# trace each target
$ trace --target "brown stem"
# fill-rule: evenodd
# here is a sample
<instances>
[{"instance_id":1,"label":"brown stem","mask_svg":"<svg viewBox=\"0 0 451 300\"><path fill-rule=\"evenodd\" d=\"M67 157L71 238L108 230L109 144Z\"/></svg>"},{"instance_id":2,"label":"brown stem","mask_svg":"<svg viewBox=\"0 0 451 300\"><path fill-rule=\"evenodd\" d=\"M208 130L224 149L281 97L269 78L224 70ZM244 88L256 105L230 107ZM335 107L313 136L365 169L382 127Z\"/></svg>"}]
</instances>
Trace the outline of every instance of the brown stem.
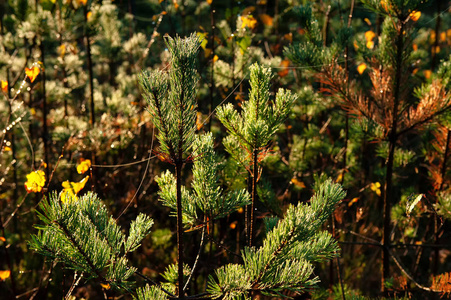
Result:
<instances>
[{"instance_id":1,"label":"brown stem","mask_svg":"<svg viewBox=\"0 0 451 300\"><path fill-rule=\"evenodd\" d=\"M88 68L89 82L89 86L90 94L89 92L90 102L90 121L91 125L95 125L95 113L94 100L93 79L93 68L91 51L90 38L88 30L89 30L87 25L86 24L85 31L85 39L86 43L87 59ZM88 22L87 17L87 6L84 6L84 13L85 23L87 23Z\"/></svg>"},{"instance_id":2,"label":"brown stem","mask_svg":"<svg viewBox=\"0 0 451 300\"><path fill-rule=\"evenodd\" d=\"M331 5L329 5L327 9L325 17L325 21L323 29L323 45L326 46L327 46L327 41L329 28L330 22L330 17Z\"/></svg>"},{"instance_id":3,"label":"brown stem","mask_svg":"<svg viewBox=\"0 0 451 300\"><path fill-rule=\"evenodd\" d=\"M182 199L181 190L181 174L183 163L181 160L176 162L175 169L176 167L176 190L177 212L177 234L178 256L178 298L183 299L183 257L183 233L182 212L182 208L181 197Z\"/></svg>"},{"instance_id":4,"label":"brown stem","mask_svg":"<svg viewBox=\"0 0 451 300\"><path fill-rule=\"evenodd\" d=\"M398 29L396 45L396 63L394 86L394 100L392 114L392 121L391 130L388 137L389 145L389 151L386 166L386 174L383 198L383 247L382 256L383 264L382 268L381 289L385 292L385 280L390 276L389 265L390 231L391 217L391 204L393 201L393 191L392 187L393 183L393 175L394 155L398 136L397 132L398 118L398 112L400 99L401 70L403 62L403 57L404 39L403 35L404 27L404 22L400 19L400 28Z\"/></svg>"},{"instance_id":5,"label":"brown stem","mask_svg":"<svg viewBox=\"0 0 451 300\"><path fill-rule=\"evenodd\" d=\"M258 170L258 149L254 149L253 154L253 161L252 192L252 202L251 207L250 218L249 243L249 247L251 247L254 240L254 235L255 235L254 231L255 219L254 215L255 207L255 203L257 199L257 192Z\"/></svg>"}]
</instances>

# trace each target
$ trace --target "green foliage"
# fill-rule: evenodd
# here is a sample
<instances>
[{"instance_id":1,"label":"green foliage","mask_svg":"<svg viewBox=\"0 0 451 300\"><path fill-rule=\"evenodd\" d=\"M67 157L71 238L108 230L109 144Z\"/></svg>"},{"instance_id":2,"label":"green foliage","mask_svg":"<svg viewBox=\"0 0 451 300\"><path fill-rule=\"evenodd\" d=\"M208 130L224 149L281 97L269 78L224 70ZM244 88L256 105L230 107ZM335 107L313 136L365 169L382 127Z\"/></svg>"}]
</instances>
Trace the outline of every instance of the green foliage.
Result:
<instances>
[{"instance_id":1,"label":"green foliage","mask_svg":"<svg viewBox=\"0 0 451 300\"><path fill-rule=\"evenodd\" d=\"M300 204L296 206L290 206L286 212L284 219L280 220L277 226L267 233L266 237L261 247L246 247L242 254L244 265L230 264L216 270L217 281L212 277L210 277L208 290L214 298L233 299L247 298L251 290L259 290L264 294L275 296L282 296L281 292L288 290L298 293L314 288L318 281L318 277L311 277L313 273L313 267L312 262L321 262L338 255L338 246L335 240L326 232L318 232L319 228L327 219L333 211L336 204L344 198L346 192L337 184L333 184L330 179L316 186L316 192L310 200L310 205Z\"/></svg>"},{"instance_id":2,"label":"green foliage","mask_svg":"<svg viewBox=\"0 0 451 300\"><path fill-rule=\"evenodd\" d=\"M244 102L242 106L242 112L240 113L234 109L232 104L228 104L217 109L217 117L226 128L230 134L224 142L227 151L238 161L247 166L247 162L244 158L250 159L249 155L255 150L263 153L264 149L280 125L288 115L293 105L296 98L291 92L280 88L272 104L269 97L269 86L272 75L269 68L265 68L255 64L250 67L250 84L249 101Z\"/></svg>"},{"instance_id":3,"label":"green foliage","mask_svg":"<svg viewBox=\"0 0 451 300\"><path fill-rule=\"evenodd\" d=\"M137 289L136 296L133 296L133 299L138 300L165 300L169 299L166 294L162 290L155 286L149 286L148 283L145 287Z\"/></svg>"},{"instance_id":4,"label":"green foliage","mask_svg":"<svg viewBox=\"0 0 451 300\"><path fill-rule=\"evenodd\" d=\"M128 237L124 235L114 219L109 214L108 210L95 194L89 193L79 198L74 197L69 201L62 203L58 195L54 192L49 199L41 201L39 216L44 225L37 226L39 233L31 236L30 247L34 250L48 257L65 263L66 267L87 275L87 280L96 278L104 283L108 283L111 287L129 290L134 283L128 279L134 274L136 268L128 266L127 254L139 247L142 240L149 232L154 221L142 213L132 222Z\"/></svg>"},{"instance_id":5,"label":"green foliage","mask_svg":"<svg viewBox=\"0 0 451 300\"><path fill-rule=\"evenodd\" d=\"M157 137L160 143L160 150L173 164L178 159L182 159L182 155L187 156L187 152L191 147L194 140L196 112L197 103L195 98L196 94L197 77L196 70L196 57L201 42L194 33L188 39L166 37L165 42L171 56L171 67L168 73L162 71L144 72L139 78L140 83L145 92L144 97L147 101L149 106L148 109L152 117L155 121L154 125L158 129L158 133Z\"/></svg>"},{"instance_id":6,"label":"green foliage","mask_svg":"<svg viewBox=\"0 0 451 300\"><path fill-rule=\"evenodd\" d=\"M447 219L451 219L451 196L448 192L443 192L439 194L438 198L438 202L435 206L435 208L440 215Z\"/></svg>"},{"instance_id":7,"label":"green foliage","mask_svg":"<svg viewBox=\"0 0 451 300\"><path fill-rule=\"evenodd\" d=\"M209 220L213 220L227 216L238 208L245 205L249 204L249 194L244 189L227 192L220 186L218 175L219 171L218 160L213 149L213 141L211 133L210 134L196 135L193 144L193 153L194 161L193 170L192 191L182 187L182 200L183 222L186 226L191 227L205 223L203 217L199 217L197 211L202 211L203 216L208 217ZM175 217L176 215L176 180L174 176L170 171L166 171L156 179L160 189L159 196L163 204L171 208Z\"/></svg>"}]
</instances>

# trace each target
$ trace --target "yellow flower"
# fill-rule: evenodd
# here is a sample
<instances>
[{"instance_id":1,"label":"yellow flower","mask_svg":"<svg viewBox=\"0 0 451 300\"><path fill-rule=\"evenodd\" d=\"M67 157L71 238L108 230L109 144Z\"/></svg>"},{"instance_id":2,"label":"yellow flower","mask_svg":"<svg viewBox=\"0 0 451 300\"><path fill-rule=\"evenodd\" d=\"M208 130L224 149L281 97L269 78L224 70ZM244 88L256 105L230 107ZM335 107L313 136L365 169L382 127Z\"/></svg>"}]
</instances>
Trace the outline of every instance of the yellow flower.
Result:
<instances>
[{"instance_id":1,"label":"yellow flower","mask_svg":"<svg viewBox=\"0 0 451 300\"><path fill-rule=\"evenodd\" d=\"M84 187L89 178L89 176L87 176L79 182L69 182L68 180L63 182L62 184L63 190L61 193L61 201L64 203L68 202L73 199L76 200L77 198L76 196Z\"/></svg>"},{"instance_id":2,"label":"yellow flower","mask_svg":"<svg viewBox=\"0 0 451 300\"><path fill-rule=\"evenodd\" d=\"M257 21L256 19L251 16L253 15L248 15L246 16L242 16L240 17L242 22L241 27L242 28L248 27L250 29L256 28L255 27L257 23Z\"/></svg>"},{"instance_id":3,"label":"yellow flower","mask_svg":"<svg viewBox=\"0 0 451 300\"><path fill-rule=\"evenodd\" d=\"M77 167L77 171L79 174L83 174L87 171L88 171L91 166L91 161L88 159L84 159L86 160L82 160L80 164Z\"/></svg>"},{"instance_id":4,"label":"yellow flower","mask_svg":"<svg viewBox=\"0 0 451 300\"><path fill-rule=\"evenodd\" d=\"M25 183L25 187L28 193L33 192L41 192L41 191L45 184L46 180L44 171L40 170L36 171L33 171L27 175L27 180Z\"/></svg>"}]
</instances>

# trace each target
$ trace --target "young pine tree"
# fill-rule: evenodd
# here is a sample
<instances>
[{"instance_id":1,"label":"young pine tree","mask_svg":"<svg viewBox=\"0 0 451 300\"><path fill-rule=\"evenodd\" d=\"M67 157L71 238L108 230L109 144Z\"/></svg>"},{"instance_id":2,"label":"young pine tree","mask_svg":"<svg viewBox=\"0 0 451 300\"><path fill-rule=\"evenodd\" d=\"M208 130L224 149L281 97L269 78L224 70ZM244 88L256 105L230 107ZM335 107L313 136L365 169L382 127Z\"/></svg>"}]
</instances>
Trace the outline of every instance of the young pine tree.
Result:
<instances>
[{"instance_id":1,"label":"young pine tree","mask_svg":"<svg viewBox=\"0 0 451 300\"><path fill-rule=\"evenodd\" d=\"M296 97L289 91L280 88L274 100L271 104L270 97L270 83L272 76L270 69L254 64L249 68L250 74L250 84L249 101L243 102L241 114L234 109L232 104L225 105L217 109L217 117L227 129L229 134L224 141L224 145L226 149L232 156L239 163L248 170L252 182L250 185L252 200L252 205L250 211L250 219L246 227L248 235L248 245L252 246L254 238L255 208L257 196L257 183L260 177L261 170L259 164L267 154L268 149L268 145L278 128L287 116L295 102Z\"/></svg>"}]
</instances>

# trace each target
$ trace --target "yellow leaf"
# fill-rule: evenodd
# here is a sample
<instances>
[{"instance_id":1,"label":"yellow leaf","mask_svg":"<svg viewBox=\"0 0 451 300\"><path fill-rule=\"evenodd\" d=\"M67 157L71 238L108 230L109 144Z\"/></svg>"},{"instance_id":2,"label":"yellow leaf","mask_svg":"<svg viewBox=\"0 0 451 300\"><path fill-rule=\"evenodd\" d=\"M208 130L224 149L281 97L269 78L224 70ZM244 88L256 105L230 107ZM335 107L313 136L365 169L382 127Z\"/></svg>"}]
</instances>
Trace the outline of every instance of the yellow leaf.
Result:
<instances>
[{"instance_id":1,"label":"yellow leaf","mask_svg":"<svg viewBox=\"0 0 451 300\"><path fill-rule=\"evenodd\" d=\"M446 32L441 32L440 35L440 41L445 42L447 37L447 36Z\"/></svg>"},{"instance_id":2,"label":"yellow leaf","mask_svg":"<svg viewBox=\"0 0 451 300\"><path fill-rule=\"evenodd\" d=\"M46 180L44 171L40 170L36 171L33 171L27 175L27 180L25 183L25 187L28 193L33 192L41 192L41 191L45 184Z\"/></svg>"},{"instance_id":3,"label":"yellow leaf","mask_svg":"<svg viewBox=\"0 0 451 300\"><path fill-rule=\"evenodd\" d=\"M33 108L31 108L30 111L31 115L35 115L36 114L36 110Z\"/></svg>"},{"instance_id":4,"label":"yellow leaf","mask_svg":"<svg viewBox=\"0 0 451 300\"><path fill-rule=\"evenodd\" d=\"M256 19L251 15L246 15L248 16L242 16L240 17L242 22L241 27L242 28L248 27L250 29L256 28L255 27L257 23Z\"/></svg>"},{"instance_id":5,"label":"yellow leaf","mask_svg":"<svg viewBox=\"0 0 451 300\"><path fill-rule=\"evenodd\" d=\"M429 79L431 77L432 73L432 71L430 70L424 70L423 73L426 79Z\"/></svg>"},{"instance_id":6,"label":"yellow leaf","mask_svg":"<svg viewBox=\"0 0 451 300\"><path fill-rule=\"evenodd\" d=\"M11 271L9 270L0 270L0 280L3 281L8 278L10 277Z\"/></svg>"},{"instance_id":7,"label":"yellow leaf","mask_svg":"<svg viewBox=\"0 0 451 300\"><path fill-rule=\"evenodd\" d=\"M58 48L58 52L60 53L60 57L63 57L65 55L66 51L66 45L64 44L60 45Z\"/></svg>"},{"instance_id":8,"label":"yellow leaf","mask_svg":"<svg viewBox=\"0 0 451 300\"><path fill-rule=\"evenodd\" d=\"M12 151L11 147L7 146L5 146L4 149L4 151L8 151L6 152L11 151Z\"/></svg>"},{"instance_id":9,"label":"yellow leaf","mask_svg":"<svg viewBox=\"0 0 451 300\"><path fill-rule=\"evenodd\" d=\"M288 60L283 60L280 65L281 69L278 73L278 74L280 77L284 77L288 75L289 74L289 70L288 68L290 64L290 61Z\"/></svg>"},{"instance_id":10,"label":"yellow leaf","mask_svg":"<svg viewBox=\"0 0 451 300\"><path fill-rule=\"evenodd\" d=\"M368 18L364 18L364 21L370 26L371 26L371 22Z\"/></svg>"},{"instance_id":11,"label":"yellow leaf","mask_svg":"<svg viewBox=\"0 0 451 300\"><path fill-rule=\"evenodd\" d=\"M365 37L367 41L368 43L368 41L372 41L376 35L373 31L369 30L371 31L366 31L365 33Z\"/></svg>"},{"instance_id":12,"label":"yellow leaf","mask_svg":"<svg viewBox=\"0 0 451 300\"><path fill-rule=\"evenodd\" d=\"M78 0L78 4L86 5L87 4L87 0Z\"/></svg>"},{"instance_id":13,"label":"yellow leaf","mask_svg":"<svg viewBox=\"0 0 451 300\"><path fill-rule=\"evenodd\" d=\"M264 25L269 26L273 26L273 17L270 16L266 14L262 14L258 17L260 17L260 19Z\"/></svg>"},{"instance_id":14,"label":"yellow leaf","mask_svg":"<svg viewBox=\"0 0 451 300\"><path fill-rule=\"evenodd\" d=\"M7 92L8 88L8 82L6 81L1 80L1 89L3 92Z\"/></svg>"},{"instance_id":15,"label":"yellow leaf","mask_svg":"<svg viewBox=\"0 0 451 300\"><path fill-rule=\"evenodd\" d=\"M348 204L348 207L350 207L360 199L357 197L353 198Z\"/></svg>"},{"instance_id":16,"label":"yellow leaf","mask_svg":"<svg viewBox=\"0 0 451 300\"><path fill-rule=\"evenodd\" d=\"M414 44L412 45L413 51L417 51L418 49L418 45L416 44Z\"/></svg>"},{"instance_id":17,"label":"yellow leaf","mask_svg":"<svg viewBox=\"0 0 451 300\"><path fill-rule=\"evenodd\" d=\"M107 290L108 290L112 287L108 284L110 283L103 284L105 283L100 283L101 287Z\"/></svg>"},{"instance_id":18,"label":"yellow leaf","mask_svg":"<svg viewBox=\"0 0 451 300\"><path fill-rule=\"evenodd\" d=\"M219 61L217 60L219 59L217 55L214 55L213 60L213 62Z\"/></svg>"},{"instance_id":19,"label":"yellow leaf","mask_svg":"<svg viewBox=\"0 0 451 300\"><path fill-rule=\"evenodd\" d=\"M196 32L198 33L196 33L199 38L200 42L201 40L201 45L200 45L205 51L208 42L207 35L208 37L208 33Z\"/></svg>"},{"instance_id":20,"label":"yellow leaf","mask_svg":"<svg viewBox=\"0 0 451 300\"><path fill-rule=\"evenodd\" d=\"M0 236L0 241L6 242L5 241L7 240L2 236Z\"/></svg>"},{"instance_id":21,"label":"yellow leaf","mask_svg":"<svg viewBox=\"0 0 451 300\"><path fill-rule=\"evenodd\" d=\"M301 181L300 181L296 178L292 178L291 180L291 184L292 183L298 187L300 188L304 188L306 187L304 183Z\"/></svg>"},{"instance_id":22,"label":"yellow leaf","mask_svg":"<svg viewBox=\"0 0 451 300\"><path fill-rule=\"evenodd\" d=\"M84 159L86 160L82 160L80 164L77 167L77 171L79 174L83 174L87 171L88 171L91 166L91 161L88 159Z\"/></svg>"},{"instance_id":23,"label":"yellow leaf","mask_svg":"<svg viewBox=\"0 0 451 300\"><path fill-rule=\"evenodd\" d=\"M343 173L341 173L336 177L338 178L334 181L337 183L341 182L343 178Z\"/></svg>"},{"instance_id":24,"label":"yellow leaf","mask_svg":"<svg viewBox=\"0 0 451 300\"><path fill-rule=\"evenodd\" d=\"M92 14L92 13L90 10L88 13L87 11L86 19L89 20L91 18Z\"/></svg>"},{"instance_id":25,"label":"yellow leaf","mask_svg":"<svg viewBox=\"0 0 451 300\"><path fill-rule=\"evenodd\" d=\"M27 76L30 80L31 82L35 82L34 81L38 75L39 75L40 71L39 67L35 66L34 65L31 69L29 68L25 68L25 72Z\"/></svg>"},{"instance_id":26,"label":"yellow leaf","mask_svg":"<svg viewBox=\"0 0 451 300\"><path fill-rule=\"evenodd\" d=\"M376 183L371 183L370 185L370 189L375 192L378 196L381 196L381 188L380 190L381 184L378 182L374 182Z\"/></svg>"},{"instance_id":27,"label":"yellow leaf","mask_svg":"<svg viewBox=\"0 0 451 300\"><path fill-rule=\"evenodd\" d=\"M237 212L241 214L242 213L244 212L244 209L241 207L237 209Z\"/></svg>"},{"instance_id":28,"label":"yellow leaf","mask_svg":"<svg viewBox=\"0 0 451 300\"><path fill-rule=\"evenodd\" d=\"M89 178L89 176L86 176L85 178L78 182L69 182L68 180L63 182L61 186L65 189L63 190L69 190L73 192L74 194L78 194L84 187Z\"/></svg>"},{"instance_id":29,"label":"yellow leaf","mask_svg":"<svg viewBox=\"0 0 451 300\"><path fill-rule=\"evenodd\" d=\"M418 21L418 20L421 16L421 12L419 11L412 11L409 16L410 16L411 20L415 21L414 22Z\"/></svg>"},{"instance_id":30,"label":"yellow leaf","mask_svg":"<svg viewBox=\"0 0 451 300\"><path fill-rule=\"evenodd\" d=\"M206 0L206 1L210 6L212 4L212 0Z\"/></svg>"},{"instance_id":31,"label":"yellow leaf","mask_svg":"<svg viewBox=\"0 0 451 300\"><path fill-rule=\"evenodd\" d=\"M358 73L361 74L365 71L367 67L365 63L361 63L357 68Z\"/></svg>"}]
</instances>

